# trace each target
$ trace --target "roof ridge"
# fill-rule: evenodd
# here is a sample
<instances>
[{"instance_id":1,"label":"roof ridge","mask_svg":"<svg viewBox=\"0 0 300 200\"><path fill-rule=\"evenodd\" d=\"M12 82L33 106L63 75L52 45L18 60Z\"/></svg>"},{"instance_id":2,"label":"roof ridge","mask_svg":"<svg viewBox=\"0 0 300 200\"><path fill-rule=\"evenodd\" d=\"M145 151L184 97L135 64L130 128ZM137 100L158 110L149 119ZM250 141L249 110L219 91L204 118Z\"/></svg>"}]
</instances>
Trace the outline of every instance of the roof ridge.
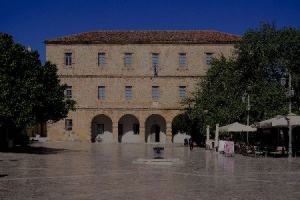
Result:
<instances>
[{"instance_id":1,"label":"roof ridge","mask_svg":"<svg viewBox=\"0 0 300 200\"><path fill-rule=\"evenodd\" d=\"M241 36L222 32L214 30L92 30L92 31L76 34L45 40L45 44L80 44L95 43L102 44L100 43L111 44L122 44L126 43L129 44L131 43L136 44L136 43L140 44L145 43L145 44L166 43L170 44L173 43L188 43L192 44L203 43L234 43L241 40Z\"/></svg>"}]
</instances>

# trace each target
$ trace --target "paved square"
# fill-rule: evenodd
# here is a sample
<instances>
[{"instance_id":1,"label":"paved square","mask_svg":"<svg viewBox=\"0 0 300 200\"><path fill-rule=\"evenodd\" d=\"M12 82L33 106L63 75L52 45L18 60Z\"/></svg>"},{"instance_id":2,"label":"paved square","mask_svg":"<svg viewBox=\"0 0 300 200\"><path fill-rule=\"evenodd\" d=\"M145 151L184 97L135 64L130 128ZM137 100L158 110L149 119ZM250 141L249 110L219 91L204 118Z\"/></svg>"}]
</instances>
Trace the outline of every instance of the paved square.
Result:
<instances>
[{"instance_id":1,"label":"paved square","mask_svg":"<svg viewBox=\"0 0 300 200\"><path fill-rule=\"evenodd\" d=\"M0 153L0 199L49 199L53 200L62 199L154 199L172 200L177 199L252 199L300 199L300 158L261 158L247 157L240 155L233 157L225 157L221 154L211 152L197 147L192 151L182 145L176 144L159 145L165 148L164 157L168 159L179 158L184 164L161 165L153 164L137 164L132 162L140 158L145 159L153 159L153 145L147 144L112 144L90 143L48 142L34 143L32 153Z\"/></svg>"}]
</instances>

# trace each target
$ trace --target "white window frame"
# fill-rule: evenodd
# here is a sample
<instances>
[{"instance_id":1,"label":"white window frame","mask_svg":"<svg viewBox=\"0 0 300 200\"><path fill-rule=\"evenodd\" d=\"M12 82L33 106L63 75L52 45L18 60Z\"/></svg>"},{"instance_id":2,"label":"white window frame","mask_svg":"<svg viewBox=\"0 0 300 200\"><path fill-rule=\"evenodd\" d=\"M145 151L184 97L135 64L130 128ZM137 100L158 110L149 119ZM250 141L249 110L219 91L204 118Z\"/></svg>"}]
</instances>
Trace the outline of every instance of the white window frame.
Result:
<instances>
[{"instance_id":1,"label":"white window frame","mask_svg":"<svg viewBox=\"0 0 300 200\"><path fill-rule=\"evenodd\" d=\"M179 86L179 99L182 100L186 98L186 86Z\"/></svg>"},{"instance_id":2,"label":"white window frame","mask_svg":"<svg viewBox=\"0 0 300 200\"><path fill-rule=\"evenodd\" d=\"M130 101L128 100L132 100L132 86L125 86L125 100Z\"/></svg>"},{"instance_id":3,"label":"white window frame","mask_svg":"<svg viewBox=\"0 0 300 200\"><path fill-rule=\"evenodd\" d=\"M72 99L72 86L67 86L65 93L66 91L66 98L70 99L71 97Z\"/></svg>"},{"instance_id":4,"label":"white window frame","mask_svg":"<svg viewBox=\"0 0 300 200\"><path fill-rule=\"evenodd\" d=\"M65 119L65 130L68 131L72 131L73 127L73 120L71 119Z\"/></svg>"},{"instance_id":5,"label":"white window frame","mask_svg":"<svg viewBox=\"0 0 300 200\"><path fill-rule=\"evenodd\" d=\"M206 65L210 67L212 62L213 57L213 53L208 53L210 52L206 53Z\"/></svg>"},{"instance_id":6,"label":"white window frame","mask_svg":"<svg viewBox=\"0 0 300 200\"><path fill-rule=\"evenodd\" d=\"M158 67L159 65L159 54L157 53L152 53L152 66L154 67Z\"/></svg>"},{"instance_id":7,"label":"white window frame","mask_svg":"<svg viewBox=\"0 0 300 200\"><path fill-rule=\"evenodd\" d=\"M159 98L159 86L152 86L152 99L154 100L158 100Z\"/></svg>"},{"instance_id":8,"label":"white window frame","mask_svg":"<svg viewBox=\"0 0 300 200\"><path fill-rule=\"evenodd\" d=\"M101 52L103 53L98 53L98 66L101 67L105 67L106 65L106 53L105 53Z\"/></svg>"},{"instance_id":9,"label":"white window frame","mask_svg":"<svg viewBox=\"0 0 300 200\"><path fill-rule=\"evenodd\" d=\"M70 66L68 67L72 66L72 53L65 53L65 66Z\"/></svg>"},{"instance_id":10,"label":"white window frame","mask_svg":"<svg viewBox=\"0 0 300 200\"><path fill-rule=\"evenodd\" d=\"M105 86L98 86L98 99L101 100L105 100L105 94L106 90Z\"/></svg>"},{"instance_id":11,"label":"white window frame","mask_svg":"<svg viewBox=\"0 0 300 200\"><path fill-rule=\"evenodd\" d=\"M125 53L125 58L124 63L125 61L124 65L125 63L125 67L132 67L132 53Z\"/></svg>"},{"instance_id":12,"label":"white window frame","mask_svg":"<svg viewBox=\"0 0 300 200\"><path fill-rule=\"evenodd\" d=\"M186 65L186 53L180 53L179 56L179 67L185 67Z\"/></svg>"}]
</instances>

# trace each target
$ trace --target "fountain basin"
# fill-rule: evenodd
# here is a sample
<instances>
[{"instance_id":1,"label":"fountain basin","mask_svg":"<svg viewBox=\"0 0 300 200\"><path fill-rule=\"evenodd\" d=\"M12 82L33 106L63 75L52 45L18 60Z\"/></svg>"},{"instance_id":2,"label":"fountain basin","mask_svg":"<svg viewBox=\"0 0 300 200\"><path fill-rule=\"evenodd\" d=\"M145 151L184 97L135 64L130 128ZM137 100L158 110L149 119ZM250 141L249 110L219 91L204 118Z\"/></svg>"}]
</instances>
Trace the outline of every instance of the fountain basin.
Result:
<instances>
[{"instance_id":1,"label":"fountain basin","mask_svg":"<svg viewBox=\"0 0 300 200\"><path fill-rule=\"evenodd\" d=\"M140 158L138 159L133 161L132 163L135 164L146 164L163 165L170 165L182 164L186 163L178 158L166 159L146 159Z\"/></svg>"}]
</instances>

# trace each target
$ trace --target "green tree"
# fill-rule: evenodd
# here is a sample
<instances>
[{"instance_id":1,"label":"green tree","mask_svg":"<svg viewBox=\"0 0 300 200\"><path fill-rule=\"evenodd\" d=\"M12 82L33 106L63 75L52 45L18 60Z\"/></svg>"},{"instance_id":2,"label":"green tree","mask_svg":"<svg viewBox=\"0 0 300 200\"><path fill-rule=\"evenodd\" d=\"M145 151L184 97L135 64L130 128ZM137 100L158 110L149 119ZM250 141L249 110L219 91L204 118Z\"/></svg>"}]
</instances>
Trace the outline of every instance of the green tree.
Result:
<instances>
[{"instance_id":1,"label":"green tree","mask_svg":"<svg viewBox=\"0 0 300 200\"><path fill-rule=\"evenodd\" d=\"M224 125L237 121L242 123L246 123L247 115L246 107L248 103L242 101L242 96L246 93L250 95L250 102L251 106L250 115L250 124L275 116L277 114L286 114L288 104L284 93L285 89L280 83L280 79L284 72L288 72L292 74L293 79L292 84L296 91L293 100L293 111L298 112L300 103L299 100L299 86L300 39L300 31L292 28L285 28L277 30L274 23L270 24L265 23L258 29L250 29L244 35L241 41L235 45L235 52L233 57L228 59L221 55L219 59L214 59L212 65L204 79L199 80L198 87L194 94L187 102L194 102L190 116L192 121L197 121L201 131L204 135L206 125L213 127L218 123Z\"/></svg>"},{"instance_id":2,"label":"green tree","mask_svg":"<svg viewBox=\"0 0 300 200\"><path fill-rule=\"evenodd\" d=\"M36 105L34 110L37 122L42 123L49 121L56 122L66 117L69 111L75 109L75 101L70 99L65 98L64 92L68 85L61 85L57 73L57 66L47 61L44 66L40 68L40 75L38 81L42 86L42 90L38 93L37 97L39 103Z\"/></svg>"},{"instance_id":3,"label":"green tree","mask_svg":"<svg viewBox=\"0 0 300 200\"><path fill-rule=\"evenodd\" d=\"M24 46L18 43L14 43L12 36L4 33L0 33L0 128L2 133L2 137L4 133L6 137L14 137L16 133L18 133L38 123L50 121L57 121L67 116L69 110L74 108L75 102L64 97L64 90L66 86L60 85L56 71L57 71L56 66L51 64L48 61L43 67L41 64L38 52L26 50Z\"/></svg>"}]
</instances>

